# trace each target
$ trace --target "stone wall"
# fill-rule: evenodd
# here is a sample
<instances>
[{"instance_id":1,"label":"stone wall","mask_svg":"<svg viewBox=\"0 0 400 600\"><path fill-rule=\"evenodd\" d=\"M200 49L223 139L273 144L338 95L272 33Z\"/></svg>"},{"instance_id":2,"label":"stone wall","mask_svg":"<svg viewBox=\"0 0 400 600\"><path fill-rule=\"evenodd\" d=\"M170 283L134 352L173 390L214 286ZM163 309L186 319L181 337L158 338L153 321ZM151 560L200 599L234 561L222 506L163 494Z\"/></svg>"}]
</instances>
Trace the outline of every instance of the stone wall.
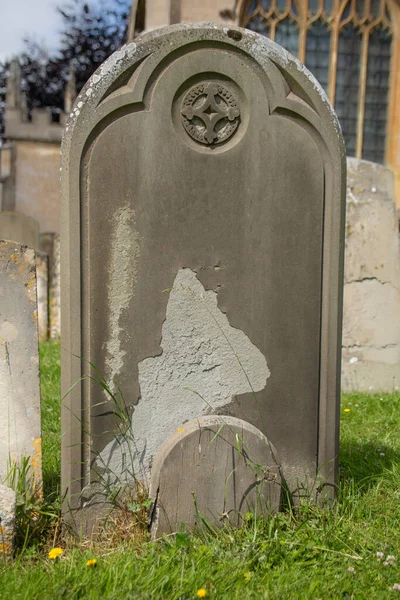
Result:
<instances>
[{"instance_id":1,"label":"stone wall","mask_svg":"<svg viewBox=\"0 0 400 600\"><path fill-rule=\"evenodd\" d=\"M219 23L225 23L232 22L222 17L220 13L229 9L233 12L234 4L234 0L203 0L200 2L193 2L193 0L146 0L146 30L152 30L167 25L179 22L187 23L194 22L203 22L207 21Z\"/></svg>"},{"instance_id":2,"label":"stone wall","mask_svg":"<svg viewBox=\"0 0 400 600\"><path fill-rule=\"evenodd\" d=\"M34 219L20 212L13 210L0 211L0 239L5 240L11 240L36 249L39 247L39 223Z\"/></svg>"},{"instance_id":3,"label":"stone wall","mask_svg":"<svg viewBox=\"0 0 400 600\"><path fill-rule=\"evenodd\" d=\"M41 232L52 232L59 233L60 229L59 167L60 157L60 144L35 141L15 141L15 209L39 221Z\"/></svg>"},{"instance_id":4,"label":"stone wall","mask_svg":"<svg viewBox=\"0 0 400 600\"><path fill-rule=\"evenodd\" d=\"M221 17L220 13L225 10L234 8L234 0L203 0L200 2L193 2L193 0L181 0L181 22L211 21L219 23L228 22Z\"/></svg>"},{"instance_id":5,"label":"stone wall","mask_svg":"<svg viewBox=\"0 0 400 600\"><path fill-rule=\"evenodd\" d=\"M381 165L349 157L348 162L345 281L344 298L342 367L342 391L394 391L400 387L400 255L398 227L395 205L393 172Z\"/></svg>"}]
</instances>

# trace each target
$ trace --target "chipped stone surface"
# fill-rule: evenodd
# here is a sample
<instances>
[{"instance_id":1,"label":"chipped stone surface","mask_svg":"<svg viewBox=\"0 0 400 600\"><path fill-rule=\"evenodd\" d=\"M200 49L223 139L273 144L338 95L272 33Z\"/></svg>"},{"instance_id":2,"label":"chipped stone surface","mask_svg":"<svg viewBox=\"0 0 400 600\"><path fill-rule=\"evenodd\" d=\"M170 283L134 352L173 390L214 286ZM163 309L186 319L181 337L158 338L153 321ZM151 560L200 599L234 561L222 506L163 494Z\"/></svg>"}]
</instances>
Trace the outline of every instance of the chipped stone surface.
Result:
<instances>
[{"instance_id":1,"label":"chipped stone surface","mask_svg":"<svg viewBox=\"0 0 400 600\"><path fill-rule=\"evenodd\" d=\"M12 464L17 463L25 457L32 457L32 474L35 487L40 491L42 483L41 456L40 387L39 380L38 325L36 286L36 259L33 249L11 242L0 241L0 399L1 403L0 420L0 479L4 480Z\"/></svg>"},{"instance_id":2,"label":"chipped stone surface","mask_svg":"<svg viewBox=\"0 0 400 600\"><path fill-rule=\"evenodd\" d=\"M180 269L176 277L170 294L164 323L162 329L161 356L145 358L139 365L140 400L133 413L132 426L127 437L121 437L111 442L100 455L99 466L106 466L117 480L123 479L133 471L141 480L147 481L153 459L161 443L181 424L198 416L215 412L231 404L237 395L260 391L264 388L270 375L266 359L243 332L232 327L217 305L217 294L213 291L206 291L191 269ZM125 462L130 455L133 460L133 465Z\"/></svg>"},{"instance_id":3,"label":"chipped stone surface","mask_svg":"<svg viewBox=\"0 0 400 600\"><path fill-rule=\"evenodd\" d=\"M15 529L16 497L15 492L11 489L0 483L0 560L6 560L12 557L13 549L13 544Z\"/></svg>"},{"instance_id":4,"label":"chipped stone surface","mask_svg":"<svg viewBox=\"0 0 400 600\"><path fill-rule=\"evenodd\" d=\"M275 449L260 431L245 421L227 416L204 416L188 422L167 438L157 454L151 476L150 495L153 505L151 520L151 532L153 538L179 531L183 522L190 529L201 529L205 522L215 527L239 525L244 523L247 512L258 515L267 515L280 510L282 486L278 457Z\"/></svg>"},{"instance_id":5,"label":"chipped stone surface","mask_svg":"<svg viewBox=\"0 0 400 600\"><path fill-rule=\"evenodd\" d=\"M395 205L393 173L387 168L375 163L349 158L348 167L345 276L342 363L342 390L347 391L393 391L400 386L400 249Z\"/></svg>"}]
</instances>

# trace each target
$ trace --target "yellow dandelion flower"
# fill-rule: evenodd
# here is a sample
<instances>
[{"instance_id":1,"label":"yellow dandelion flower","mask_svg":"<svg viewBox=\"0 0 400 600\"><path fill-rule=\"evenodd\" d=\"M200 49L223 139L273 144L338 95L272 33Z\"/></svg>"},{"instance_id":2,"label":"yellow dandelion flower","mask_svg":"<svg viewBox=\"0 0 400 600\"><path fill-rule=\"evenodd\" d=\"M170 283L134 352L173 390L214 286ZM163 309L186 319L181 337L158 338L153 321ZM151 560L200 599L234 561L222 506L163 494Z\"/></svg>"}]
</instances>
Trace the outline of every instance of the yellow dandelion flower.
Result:
<instances>
[{"instance_id":1,"label":"yellow dandelion flower","mask_svg":"<svg viewBox=\"0 0 400 600\"><path fill-rule=\"evenodd\" d=\"M183 427L180 427L176 430L180 433L182 433L184 431Z\"/></svg>"},{"instance_id":2,"label":"yellow dandelion flower","mask_svg":"<svg viewBox=\"0 0 400 600\"><path fill-rule=\"evenodd\" d=\"M63 550L60 547L56 547L56 548L51 549L48 554L48 557L53 560L57 559L57 558L63 554Z\"/></svg>"},{"instance_id":3,"label":"yellow dandelion flower","mask_svg":"<svg viewBox=\"0 0 400 600\"><path fill-rule=\"evenodd\" d=\"M345 412L347 413L351 411L350 410L349 408L345 408L344 411Z\"/></svg>"},{"instance_id":4,"label":"yellow dandelion flower","mask_svg":"<svg viewBox=\"0 0 400 600\"><path fill-rule=\"evenodd\" d=\"M207 592L205 588L200 588L197 592L197 597L202 598L204 598L207 594Z\"/></svg>"},{"instance_id":5,"label":"yellow dandelion flower","mask_svg":"<svg viewBox=\"0 0 400 600\"><path fill-rule=\"evenodd\" d=\"M93 558L95 559L91 559L86 562L86 566L89 567L94 567L97 563L97 559Z\"/></svg>"}]
</instances>

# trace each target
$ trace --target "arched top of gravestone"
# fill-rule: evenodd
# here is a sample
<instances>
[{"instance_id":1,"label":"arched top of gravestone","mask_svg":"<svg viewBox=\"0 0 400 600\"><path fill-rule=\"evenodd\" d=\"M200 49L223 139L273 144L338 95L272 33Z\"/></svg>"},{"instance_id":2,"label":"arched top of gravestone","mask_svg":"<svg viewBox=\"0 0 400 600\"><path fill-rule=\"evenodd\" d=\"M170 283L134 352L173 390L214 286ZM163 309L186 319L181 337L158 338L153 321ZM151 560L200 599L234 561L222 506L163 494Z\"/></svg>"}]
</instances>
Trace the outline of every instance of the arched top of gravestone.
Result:
<instances>
[{"instance_id":1,"label":"arched top of gravestone","mask_svg":"<svg viewBox=\"0 0 400 600\"><path fill-rule=\"evenodd\" d=\"M119 390L136 419L143 472L151 468L151 455L170 432L170 422L201 416L208 408L201 399L204 382L212 389L213 408L246 420L263 431L263 413L267 414L272 439L285 465L285 477L294 482L317 473L327 481L334 481L337 461L340 338L345 198L345 150L338 120L319 84L301 63L269 39L247 30L204 23L169 27L146 34L114 53L94 74L79 95L65 129L62 150L62 242L63 390L69 391L63 419L63 484L79 506L79 494L95 480L94 468L90 471L88 448L115 471L114 464L124 473L124 453L115 452L115 425L111 403L89 378L88 365L95 365L114 391ZM252 352L257 380L233 385L225 347L209 328L209 312L196 314L195 305L169 293L177 279L190 283L188 291L207 299L230 336ZM172 341L180 339L179 365L172 368L173 377L169 377ZM149 369L150 360L160 357L163 366ZM149 430L152 411L158 415L156 426ZM200 393L195 399L187 397L189 388ZM185 314L196 324L190 330Z\"/></svg>"},{"instance_id":2,"label":"arched top of gravestone","mask_svg":"<svg viewBox=\"0 0 400 600\"><path fill-rule=\"evenodd\" d=\"M125 45L108 58L91 77L77 98L65 129L62 147L62 180L65 186L68 169L76 160L80 161L86 145L114 120L127 113L137 110L149 110L155 81L174 60L190 52L205 48L226 51L236 54L244 66L252 66L263 80L269 103L269 113L297 119L317 140L322 141L320 152L327 152L343 173L345 169L345 148L339 122L326 94L319 83L303 64L283 48L266 37L242 28L222 26L211 23L173 25L142 35L133 42ZM233 113L237 112L237 118L246 121L246 107L236 108L237 101L242 99L224 96L233 116L231 126L223 130L219 140L215 134L215 142L224 141L234 133L236 123ZM197 94L199 85L193 85L186 95ZM191 99L186 97L182 103L190 104ZM230 89L221 91L229 95ZM186 119L188 127L192 124Z\"/></svg>"}]
</instances>

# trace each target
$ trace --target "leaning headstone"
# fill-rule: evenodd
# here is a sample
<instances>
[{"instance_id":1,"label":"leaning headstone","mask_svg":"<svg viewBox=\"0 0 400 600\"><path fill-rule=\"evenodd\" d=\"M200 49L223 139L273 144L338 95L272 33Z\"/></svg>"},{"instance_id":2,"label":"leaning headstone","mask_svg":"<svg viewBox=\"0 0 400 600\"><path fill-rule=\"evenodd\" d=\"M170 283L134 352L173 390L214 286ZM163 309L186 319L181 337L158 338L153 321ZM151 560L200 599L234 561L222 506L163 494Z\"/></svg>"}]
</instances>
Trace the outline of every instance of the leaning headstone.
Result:
<instances>
[{"instance_id":1,"label":"leaning headstone","mask_svg":"<svg viewBox=\"0 0 400 600\"><path fill-rule=\"evenodd\" d=\"M34 249L12 242L0 241L0 399L1 403L0 420L0 482L11 476L15 468L17 476L20 466L28 459L30 467L28 476L32 478L32 485L39 495L42 487L40 399L37 298L36 291L36 261Z\"/></svg>"},{"instance_id":2,"label":"leaning headstone","mask_svg":"<svg viewBox=\"0 0 400 600\"><path fill-rule=\"evenodd\" d=\"M0 562L12 558L15 529L16 503L16 493L10 488L0 483Z\"/></svg>"},{"instance_id":3,"label":"leaning headstone","mask_svg":"<svg viewBox=\"0 0 400 600\"><path fill-rule=\"evenodd\" d=\"M153 537L179 531L183 522L190 528L199 529L226 525L239 525L245 523L248 513L259 516L270 514L279 510L281 502L281 481L276 451L262 433L252 425L239 419L225 416L202 416L179 427L162 445L153 463L150 488L150 497L152 501L151 530Z\"/></svg>"},{"instance_id":4,"label":"leaning headstone","mask_svg":"<svg viewBox=\"0 0 400 600\"><path fill-rule=\"evenodd\" d=\"M337 471L345 169L345 152L338 121L321 87L301 63L268 39L243 29L201 24L175 26L150 33L114 53L89 80L77 100L65 132L62 163L62 324L63 332L62 385L65 398L62 416L62 487L67 492L66 507L77 516L84 505L86 518L101 483L106 491L137 479L149 486L153 461L162 443L185 421L211 414L227 415L246 421L267 436L277 449L282 475L293 495L314 492L317 486L333 490Z\"/></svg>"}]
</instances>

